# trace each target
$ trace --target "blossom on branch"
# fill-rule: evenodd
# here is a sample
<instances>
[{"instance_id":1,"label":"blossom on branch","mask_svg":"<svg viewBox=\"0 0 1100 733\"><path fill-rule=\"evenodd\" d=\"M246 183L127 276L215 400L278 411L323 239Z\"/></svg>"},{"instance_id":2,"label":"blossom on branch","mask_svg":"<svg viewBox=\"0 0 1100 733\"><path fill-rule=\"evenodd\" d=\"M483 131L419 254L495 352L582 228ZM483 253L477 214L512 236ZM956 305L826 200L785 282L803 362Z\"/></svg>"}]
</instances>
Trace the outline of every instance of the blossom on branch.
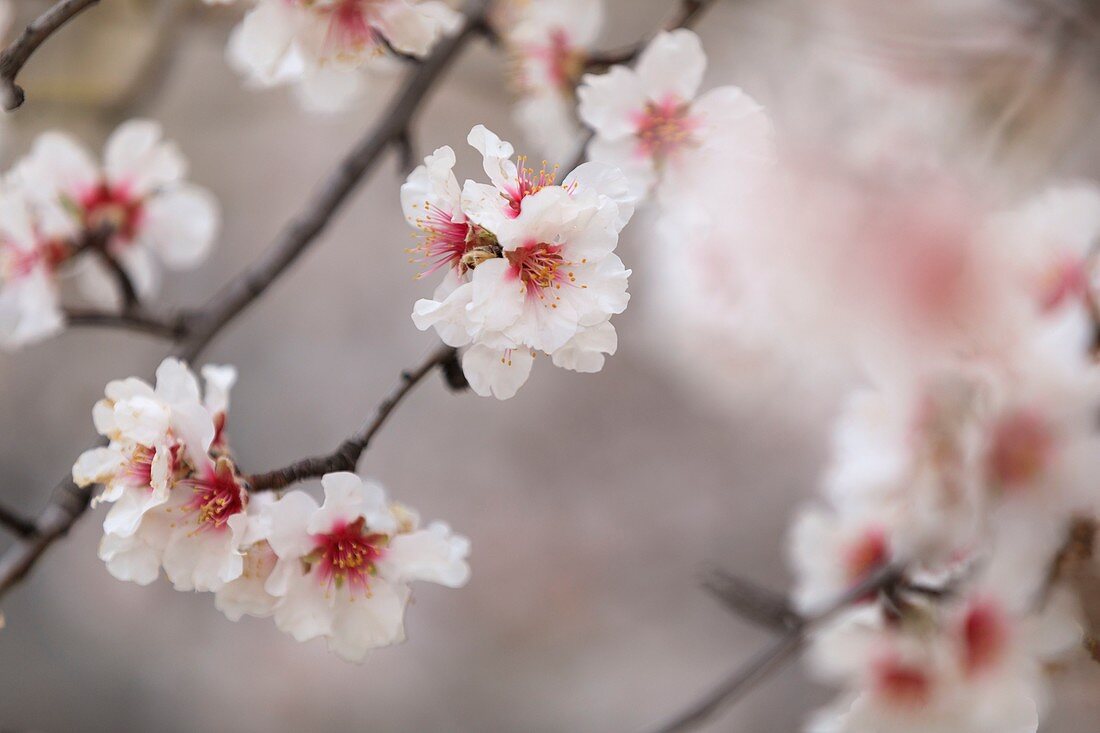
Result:
<instances>
[{"instance_id":1,"label":"blossom on branch","mask_svg":"<svg viewBox=\"0 0 1100 733\"><path fill-rule=\"evenodd\" d=\"M326 501L320 506L306 493L294 490L266 508L270 530L266 540L277 559L266 581L264 590L277 600L273 612L276 625L299 641L323 637L331 650L348 661L362 661L370 650L404 640L404 613L409 597L409 582L421 580L458 588L466 583L469 576L467 539L452 535L447 526L438 522L419 530L417 515L402 507L387 504L383 490L351 473L330 473L322 478Z\"/></svg>"},{"instance_id":2,"label":"blossom on branch","mask_svg":"<svg viewBox=\"0 0 1100 733\"><path fill-rule=\"evenodd\" d=\"M42 221L68 220L70 226L116 261L132 282L138 296L146 299L157 290L160 275L153 254L172 269L195 268L210 252L219 222L218 204L207 190L185 181L187 163L173 142L163 140L161 126L149 120L132 120L121 125L107 141L102 167L79 142L61 132L46 132L37 138L30 153L14 167L13 179L38 210ZM84 279L91 296L110 301L116 297L106 273L91 262Z\"/></svg>"},{"instance_id":3,"label":"blossom on branch","mask_svg":"<svg viewBox=\"0 0 1100 733\"><path fill-rule=\"evenodd\" d=\"M500 5L510 6L508 13L500 13L499 27L515 66L514 84L520 97L515 109L515 117L528 138L544 155L558 159L575 154L581 131L576 112L576 89L604 20L604 0L514 0Z\"/></svg>"},{"instance_id":4,"label":"blossom on branch","mask_svg":"<svg viewBox=\"0 0 1100 733\"><path fill-rule=\"evenodd\" d=\"M475 393L508 399L527 379L536 352L550 355L557 366L590 373L602 369L605 355L615 352L618 340L609 318L625 310L628 300L627 283L630 273L614 253L619 234L633 213L633 203L625 181L618 171L598 163L584 163L558 184L556 170L528 168L525 159L513 162L513 147L479 124L470 133L468 142L481 153L489 184L467 181L461 190L453 174L454 152L441 147L413 172L401 190L406 219L421 232L421 244L413 251L430 271L447 269L434 298L417 301L412 318L419 329L434 328L449 346L469 346L462 357L463 370Z\"/></svg>"},{"instance_id":5,"label":"blossom on branch","mask_svg":"<svg viewBox=\"0 0 1100 733\"><path fill-rule=\"evenodd\" d=\"M296 84L304 106L319 111L333 111L343 107L363 93L367 78L363 71L375 67L389 49L416 57L426 56L441 36L456 32L463 22L462 15L439 0L258 0L233 34L228 51L231 63L245 73L252 82L264 86L288 83Z\"/></svg>"},{"instance_id":6,"label":"blossom on branch","mask_svg":"<svg viewBox=\"0 0 1100 733\"><path fill-rule=\"evenodd\" d=\"M696 98L707 63L699 38L688 29L660 33L642 53L634 69L619 64L603 75L586 74L577 92L580 118L596 133L588 148L588 159L616 166L625 173L636 195L642 197L660 181L662 194L674 191L694 169L705 168L712 182L726 175L736 175L736 169L770 159L771 124L760 106L738 87L719 87Z\"/></svg>"}]
</instances>

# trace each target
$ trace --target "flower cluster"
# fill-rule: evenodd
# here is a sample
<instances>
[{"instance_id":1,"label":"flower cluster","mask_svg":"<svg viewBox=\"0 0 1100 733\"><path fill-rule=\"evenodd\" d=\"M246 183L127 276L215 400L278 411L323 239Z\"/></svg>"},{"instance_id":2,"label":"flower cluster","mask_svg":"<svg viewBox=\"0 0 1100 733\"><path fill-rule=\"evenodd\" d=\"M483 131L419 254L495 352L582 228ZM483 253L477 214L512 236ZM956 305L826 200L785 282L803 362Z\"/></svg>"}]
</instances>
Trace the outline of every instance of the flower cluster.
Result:
<instances>
[{"instance_id":1,"label":"flower cluster","mask_svg":"<svg viewBox=\"0 0 1100 733\"><path fill-rule=\"evenodd\" d=\"M677 331L701 333L697 351L679 351L727 369L730 381L746 379L714 355L774 343L776 352L795 351L801 371L826 360L844 363L847 383L858 382L837 418L822 500L802 513L791 534L791 556L799 578L794 597L801 611L812 617L885 568L898 568L898 578L855 603L815 636L815 670L844 691L809 727L819 733L1034 731L1044 708L1046 666L1081 647L1078 588L1059 571L1067 540L1100 519L1100 425L1100 373L1094 349L1097 326L1093 250L1100 235L1100 188L1084 182L1059 186L1007 206L956 172L868 165L851 170L833 155L785 155L735 181L678 178L669 195L693 202L688 215L666 208L658 235L657 267ZM646 150L624 123L624 143Z\"/></svg>"},{"instance_id":2,"label":"flower cluster","mask_svg":"<svg viewBox=\"0 0 1100 733\"><path fill-rule=\"evenodd\" d=\"M124 272L139 298L148 298L158 289L159 273L155 258L176 269L195 267L209 252L219 223L218 206L209 192L186 181L186 162L174 144L164 140L158 123L135 119L120 126L108 139L102 166L76 141L63 133L47 132L36 140L29 154L17 163L0 184L0 345L14 347L55 334L64 324L58 276L74 274L86 296L98 302L115 303L119 296L108 265Z\"/></svg>"},{"instance_id":3,"label":"flower cluster","mask_svg":"<svg viewBox=\"0 0 1100 733\"><path fill-rule=\"evenodd\" d=\"M364 94L370 79L370 70L378 71L385 65L384 56L389 51L423 58L443 35L455 32L462 24L462 16L440 0L257 0L231 38L228 51L230 62L242 72L251 83L261 86L293 84L304 106L319 111L339 110Z\"/></svg>"},{"instance_id":4,"label":"flower cluster","mask_svg":"<svg viewBox=\"0 0 1100 733\"><path fill-rule=\"evenodd\" d=\"M505 0L498 4L496 23L513 59L515 86L520 98L515 109L515 118L528 138L546 156L557 159L575 154L581 131L576 112L576 89L589 59L592 46L602 27L604 19L604 0Z\"/></svg>"},{"instance_id":5,"label":"flower cluster","mask_svg":"<svg viewBox=\"0 0 1100 733\"><path fill-rule=\"evenodd\" d=\"M205 395L193 373L180 361L168 358L158 367L155 387L137 378L111 382L92 413L97 430L110 444L85 452L72 468L77 485L103 484L104 490L95 501L110 503L99 553L112 576L144 585L155 581L162 569L177 590L214 592L216 606L234 621L245 615L273 617L278 627L301 641L323 637L331 650L347 660L361 661L370 649L403 640L403 619L411 580L426 580L458 588L468 580L468 542L437 522L421 530L416 513L401 505L387 503L383 490L351 473L331 473L322 478L326 501L320 507L308 493L296 490L279 497L253 492L236 467L225 433L229 391L237 375L231 367L204 367Z\"/></svg>"},{"instance_id":6,"label":"flower cluster","mask_svg":"<svg viewBox=\"0 0 1100 733\"><path fill-rule=\"evenodd\" d=\"M420 231L420 244L412 252L428 271L446 270L434 297L416 302L413 321L422 330L434 327L446 344L466 348L462 358L463 370L473 389L480 395L510 399L528 378L536 351L549 354L556 366L583 372L601 371L606 355L615 353L618 338L609 318L624 311L628 302L627 284L630 273L614 253L620 232L634 212L625 178L617 170L598 163L584 163L558 184L554 170L528 168L524 159L513 162L513 147L479 124L471 132L467 140L482 156L489 184L467 180L461 188L453 172L455 157L449 146L438 149L410 175L401 192L406 219Z\"/></svg>"}]
</instances>

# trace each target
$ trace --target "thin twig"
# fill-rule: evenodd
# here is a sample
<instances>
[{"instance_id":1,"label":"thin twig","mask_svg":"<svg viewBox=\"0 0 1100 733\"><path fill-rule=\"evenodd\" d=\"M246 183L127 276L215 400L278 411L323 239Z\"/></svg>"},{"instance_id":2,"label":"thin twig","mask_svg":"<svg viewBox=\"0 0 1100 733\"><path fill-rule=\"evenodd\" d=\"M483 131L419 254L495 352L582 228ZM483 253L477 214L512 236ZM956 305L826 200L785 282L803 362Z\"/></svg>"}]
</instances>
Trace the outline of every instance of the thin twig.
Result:
<instances>
[{"instance_id":1,"label":"thin twig","mask_svg":"<svg viewBox=\"0 0 1100 733\"><path fill-rule=\"evenodd\" d=\"M845 593L832 604L819 613L801 619L798 625L786 633L771 646L752 659L717 687L667 724L658 729L659 733L679 733L693 729L707 721L723 709L740 699L759 683L784 666L786 662L796 657L805 644L810 632L853 604L869 595L895 584L902 575L898 567L888 566L881 569Z\"/></svg>"},{"instance_id":2,"label":"thin twig","mask_svg":"<svg viewBox=\"0 0 1100 733\"><path fill-rule=\"evenodd\" d=\"M381 155L412 122L424 99L440 75L450 68L453 57L481 28L488 0L472 0L466 10L467 24L459 34L441 41L431 55L413 71L400 94L391 104L383 119L345 157L306 209L285 228L258 261L235 278L195 313L180 315L183 337L178 340L173 355L192 362L231 321L257 299L313 244L361 181L380 159ZM0 559L0 598L22 580L49 547L67 532L88 507L90 490L76 487L69 476L55 486L52 498L35 522L35 534L7 549Z\"/></svg>"},{"instance_id":3,"label":"thin twig","mask_svg":"<svg viewBox=\"0 0 1100 733\"><path fill-rule=\"evenodd\" d=\"M441 346L431 353L427 359L413 371L404 372L401 377L401 383L376 409L374 416L358 431L346 440L334 451L328 455L313 457L297 461L283 468L249 477L248 482L253 491L276 490L307 479L320 477L327 473L339 471L354 471L360 458L372 440L401 401L411 392L413 388L435 369L455 360L458 352L453 347Z\"/></svg>"},{"instance_id":4,"label":"thin twig","mask_svg":"<svg viewBox=\"0 0 1100 733\"><path fill-rule=\"evenodd\" d=\"M800 617L791 607L786 597L757 585L750 581L733 575L719 568L707 567L703 574L703 586L707 590L728 608L747 620L766 629L777 632L785 632L797 627L802 621Z\"/></svg>"},{"instance_id":5,"label":"thin twig","mask_svg":"<svg viewBox=\"0 0 1100 733\"><path fill-rule=\"evenodd\" d=\"M15 81L22 68L31 56L44 41L72 18L93 5L97 4L100 0L60 0L31 22L13 43L8 46L0 55L0 103L6 111L11 111L21 106L25 98L24 90Z\"/></svg>"},{"instance_id":6,"label":"thin twig","mask_svg":"<svg viewBox=\"0 0 1100 733\"><path fill-rule=\"evenodd\" d=\"M118 313L88 309L68 308L65 312L67 325L75 327L114 328L133 331L170 340L176 340L185 336L187 331L186 322L179 318L160 318L146 313L137 308L124 313Z\"/></svg>"},{"instance_id":7,"label":"thin twig","mask_svg":"<svg viewBox=\"0 0 1100 733\"><path fill-rule=\"evenodd\" d=\"M1 505L0 506L0 525L17 535L23 537L27 537L35 533L35 524L30 520L21 516Z\"/></svg>"}]
</instances>

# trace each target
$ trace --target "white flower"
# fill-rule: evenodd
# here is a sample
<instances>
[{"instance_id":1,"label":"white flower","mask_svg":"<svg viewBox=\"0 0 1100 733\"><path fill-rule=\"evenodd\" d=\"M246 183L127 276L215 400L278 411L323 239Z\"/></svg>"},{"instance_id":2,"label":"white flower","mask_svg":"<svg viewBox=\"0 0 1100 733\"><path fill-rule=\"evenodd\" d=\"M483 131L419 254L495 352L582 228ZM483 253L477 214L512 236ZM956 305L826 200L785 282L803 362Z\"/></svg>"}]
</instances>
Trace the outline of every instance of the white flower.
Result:
<instances>
[{"instance_id":1,"label":"white flower","mask_svg":"<svg viewBox=\"0 0 1100 733\"><path fill-rule=\"evenodd\" d=\"M209 451L226 449L221 434L234 370L230 367L206 367L207 384L205 402L195 377L183 362L169 358L158 367L156 388L136 378L110 382L92 414L98 432L111 441L108 446L85 451L73 467L73 479L80 487L100 482L105 489L95 501L113 503L104 521L105 536L99 554L115 577L147 584L156 578L161 563L178 589L213 589L240 574L239 538L245 527L243 510L248 498L227 459L212 460Z\"/></svg>"},{"instance_id":2,"label":"white flower","mask_svg":"<svg viewBox=\"0 0 1100 733\"><path fill-rule=\"evenodd\" d=\"M112 229L108 250L130 276L140 296L149 296L156 288L159 276L150 254L154 252L169 267L179 269L195 267L209 252L220 220L217 205L209 191L184 181L186 162L174 144L163 140L160 125L149 120L132 120L121 125L107 141L102 169L79 143L63 133L47 132L36 140L29 155L18 164L14 174L31 199L52 216L68 216L75 228L93 232L107 225Z\"/></svg>"},{"instance_id":3,"label":"white flower","mask_svg":"<svg viewBox=\"0 0 1100 733\"><path fill-rule=\"evenodd\" d=\"M279 559L265 586L268 593L281 599L273 611L277 627L302 641L324 636L331 650L349 661L362 661L370 649L404 640L403 618L411 581L424 580L455 587L465 584L470 571L465 561L469 541L452 535L445 525L435 524L424 530L417 530L415 516L387 506L382 489L350 473L334 473L322 478L326 500L320 508L308 494L293 490L271 506L269 544Z\"/></svg>"},{"instance_id":4,"label":"white flower","mask_svg":"<svg viewBox=\"0 0 1100 733\"><path fill-rule=\"evenodd\" d=\"M215 594L215 606L231 620L238 621L245 615L257 617L266 617L271 615L280 599L268 593L265 587L278 559L267 539L271 531L271 518L270 507L277 500L272 491L252 494L247 508L248 524L240 543L243 560L243 568L240 576L220 587Z\"/></svg>"},{"instance_id":5,"label":"white flower","mask_svg":"<svg viewBox=\"0 0 1100 733\"><path fill-rule=\"evenodd\" d=\"M64 318L59 302L57 270L72 254L75 229L65 218L37 216L20 187L7 182L0 189L0 347L13 348L54 335L63 328Z\"/></svg>"},{"instance_id":6,"label":"white flower","mask_svg":"<svg viewBox=\"0 0 1100 733\"><path fill-rule=\"evenodd\" d=\"M411 0L259 0L232 36L228 51L231 64L247 75L252 82L266 86L296 82L303 106L315 111L337 111L363 95L369 79L362 69L378 66L387 46L403 53L420 57L426 55L442 35L456 31L462 23L462 15L437 0L422 2Z\"/></svg>"},{"instance_id":7,"label":"white flower","mask_svg":"<svg viewBox=\"0 0 1100 733\"><path fill-rule=\"evenodd\" d=\"M417 301L412 318L419 329L435 328L448 345L470 347L463 356L463 370L476 393L507 399L526 381L536 351L553 355L555 365L580 371L599 371L605 354L614 353L618 342L610 318L626 309L629 273L614 253L620 232L633 214L633 201L622 175L606 166L588 162L557 184L555 171L531 169L512 161L513 147L479 124L469 134L469 142L481 153L489 184L466 181L460 192L452 171L455 154L447 147L436 151L410 177L401 192L407 219L423 233L419 259L431 269L450 268L433 299Z\"/></svg>"},{"instance_id":8,"label":"white flower","mask_svg":"<svg viewBox=\"0 0 1100 733\"><path fill-rule=\"evenodd\" d=\"M575 89L584 71L589 52L601 29L604 18L604 0L537 0L516 8L503 32L508 48L515 60L517 85L521 98L515 109L515 117L530 142L545 155L556 158L573 154L579 142L581 129L575 113Z\"/></svg>"},{"instance_id":9,"label":"white flower","mask_svg":"<svg viewBox=\"0 0 1100 733\"><path fill-rule=\"evenodd\" d=\"M617 65L604 75L586 75L578 91L580 118L597 133L588 149L589 159L615 165L626 174L636 194L642 197L658 179L666 180L661 192L677 190L681 176L701 174L702 169L715 180L737 175L735 168L770 160L770 123L758 104L735 86L715 89L695 99L707 62L697 35L687 29L660 33L642 54L635 69Z\"/></svg>"}]
</instances>

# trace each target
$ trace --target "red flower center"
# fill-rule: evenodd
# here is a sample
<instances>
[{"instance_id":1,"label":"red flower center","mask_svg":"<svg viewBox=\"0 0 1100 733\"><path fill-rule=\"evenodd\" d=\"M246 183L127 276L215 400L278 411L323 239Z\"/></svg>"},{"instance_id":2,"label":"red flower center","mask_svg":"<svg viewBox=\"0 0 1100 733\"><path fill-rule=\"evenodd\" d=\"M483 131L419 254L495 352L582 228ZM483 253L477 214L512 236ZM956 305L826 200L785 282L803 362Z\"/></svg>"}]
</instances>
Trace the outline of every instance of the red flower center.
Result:
<instances>
[{"instance_id":1,"label":"red flower center","mask_svg":"<svg viewBox=\"0 0 1100 733\"><path fill-rule=\"evenodd\" d=\"M219 459L214 468L206 467L202 476L181 482L192 489L194 497L184 506L188 511L196 514L200 530L208 529L217 530L223 529L231 517L244 511L248 498L246 493L234 474L231 463L224 459Z\"/></svg>"},{"instance_id":2,"label":"red flower center","mask_svg":"<svg viewBox=\"0 0 1100 733\"><path fill-rule=\"evenodd\" d=\"M987 458L989 474L999 487L1013 489L1029 484L1040 476L1050 463L1054 447L1054 438L1046 421L1034 411L1021 409L1013 411L1002 417L994 427L991 445Z\"/></svg>"},{"instance_id":3,"label":"red flower center","mask_svg":"<svg viewBox=\"0 0 1100 733\"><path fill-rule=\"evenodd\" d=\"M564 258L562 245L533 242L505 253L511 267L510 272L512 276L521 280L526 287L528 297L544 298L546 289L560 289L563 284L573 284L576 276L565 267L574 264ZM552 302L551 307L557 307Z\"/></svg>"},{"instance_id":4,"label":"red flower center","mask_svg":"<svg viewBox=\"0 0 1100 733\"><path fill-rule=\"evenodd\" d=\"M912 709L922 707L931 700L932 682L926 671L915 665L906 663L894 657L888 657L877 662L873 672L875 693L882 699L893 706Z\"/></svg>"},{"instance_id":5,"label":"red flower center","mask_svg":"<svg viewBox=\"0 0 1100 733\"><path fill-rule=\"evenodd\" d=\"M697 144L695 133L698 126L697 120L691 117L689 105L680 101L675 97L670 97L660 102L648 102L643 112L636 116L636 135L639 154L657 161L665 161L685 147Z\"/></svg>"},{"instance_id":6,"label":"red flower center","mask_svg":"<svg viewBox=\"0 0 1100 733\"><path fill-rule=\"evenodd\" d=\"M991 668L1001 659L1006 648L1009 634L1006 620L998 607L988 602L977 602L970 607L963 620L961 633L963 642L963 666L968 674L975 674Z\"/></svg>"},{"instance_id":7,"label":"red flower center","mask_svg":"<svg viewBox=\"0 0 1100 733\"><path fill-rule=\"evenodd\" d=\"M127 186L110 186L104 182L82 195L79 204L83 213L83 226L90 231L95 231L109 226L117 241L129 242L133 239L142 221L144 212L142 199L131 196Z\"/></svg>"},{"instance_id":8,"label":"red flower center","mask_svg":"<svg viewBox=\"0 0 1100 733\"><path fill-rule=\"evenodd\" d=\"M369 586L369 578L375 571L375 563L382 557L386 540L386 535L366 532L364 517L349 523L338 522L329 533L314 536L316 547L311 557L316 558L318 576L323 584L339 588L346 585L355 593L367 593Z\"/></svg>"}]
</instances>

